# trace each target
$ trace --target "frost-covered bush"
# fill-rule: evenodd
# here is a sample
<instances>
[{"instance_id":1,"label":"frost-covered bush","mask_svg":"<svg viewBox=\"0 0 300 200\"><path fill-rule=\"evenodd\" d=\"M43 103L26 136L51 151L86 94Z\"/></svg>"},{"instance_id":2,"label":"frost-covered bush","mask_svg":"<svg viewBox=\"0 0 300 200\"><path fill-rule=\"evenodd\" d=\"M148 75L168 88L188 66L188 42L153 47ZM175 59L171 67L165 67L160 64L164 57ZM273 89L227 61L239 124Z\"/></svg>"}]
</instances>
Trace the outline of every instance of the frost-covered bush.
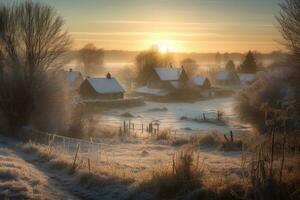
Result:
<instances>
[{"instance_id":1,"label":"frost-covered bush","mask_svg":"<svg viewBox=\"0 0 300 200\"><path fill-rule=\"evenodd\" d=\"M250 124L260 132L263 133L266 131L266 126L265 117L266 111L264 106L274 109L283 109L283 104L290 102L295 99L294 95L295 91L293 86L290 81L292 77L292 71L287 69L279 69L274 71L269 71L259 74L258 80L257 80L251 85L249 87L238 93L236 97L237 103L235 108L241 119L242 120ZM296 116L295 113L289 113L290 117ZM297 116L293 118L297 121Z\"/></svg>"}]
</instances>

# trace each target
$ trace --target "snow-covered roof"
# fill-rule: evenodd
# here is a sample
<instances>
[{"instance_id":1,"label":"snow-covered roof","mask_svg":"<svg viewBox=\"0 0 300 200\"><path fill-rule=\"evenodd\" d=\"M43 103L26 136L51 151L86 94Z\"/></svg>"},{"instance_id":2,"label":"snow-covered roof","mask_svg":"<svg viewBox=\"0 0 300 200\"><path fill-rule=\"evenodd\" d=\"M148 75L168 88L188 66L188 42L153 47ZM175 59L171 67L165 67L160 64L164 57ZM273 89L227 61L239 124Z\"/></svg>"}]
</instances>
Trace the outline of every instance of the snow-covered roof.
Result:
<instances>
[{"instance_id":1,"label":"snow-covered roof","mask_svg":"<svg viewBox=\"0 0 300 200\"><path fill-rule=\"evenodd\" d=\"M170 92L166 90L162 89L151 88L144 86L142 87L136 88L135 91L142 94L149 94L159 96L165 96L169 94Z\"/></svg>"},{"instance_id":2,"label":"snow-covered roof","mask_svg":"<svg viewBox=\"0 0 300 200\"><path fill-rule=\"evenodd\" d=\"M226 70L222 70L218 72L217 73L216 79L221 81L225 81L230 79L230 72Z\"/></svg>"},{"instance_id":3,"label":"snow-covered roof","mask_svg":"<svg viewBox=\"0 0 300 200\"><path fill-rule=\"evenodd\" d=\"M240 81L245 82L251 82L255 80L256 78L256 74L246 73L240 73L238 74Z\"/></svg>"},{"instance_id":4,"label":"snow-covered roof","mask_svg":"<svg viewBox=\"0 0 300 200\"><path fill-rule=\"evenodd\" d=\"M194 76L190 78L189 83L193 85L199 86L203 86L205 82L205 81L207 78L208 77L200 76Z\"/></svg>"},{"instance_id":5,"label":"snow-covered roof","mask_svg":"<svg viewBox=\"0 0 300 200\"><path fill-rule=\"evenodd\" d=\"M105 94L112 93L118 93L123 92L125 91L121 85L118 82L115 78L93 77L88 77L87 80L97 93Z\"/></svg>"},{"instance_id":6,"label":"snow-covered roof","mask_svg":"<svg viewBox=\"0 0 300 200\"><path fill-rule=\"evenodd\" d=\"M68 81L73 82L74 81L81 76L81 73L77 71L65 71L65 76Z\"/></svg>"},{"instance_id":7,"label":"snow-covered roof","mask_svg":"<svg viewBox=\"0 0 300 200\"><path fill-rule=\"evenodd\" d=\"M158 76L159 76L160 80L167 81L175 81L179 80L180 76L182 72L182 68L170 68L164 67L166 68L156 68L154 69Z\"/></svg>"}]
</instances>

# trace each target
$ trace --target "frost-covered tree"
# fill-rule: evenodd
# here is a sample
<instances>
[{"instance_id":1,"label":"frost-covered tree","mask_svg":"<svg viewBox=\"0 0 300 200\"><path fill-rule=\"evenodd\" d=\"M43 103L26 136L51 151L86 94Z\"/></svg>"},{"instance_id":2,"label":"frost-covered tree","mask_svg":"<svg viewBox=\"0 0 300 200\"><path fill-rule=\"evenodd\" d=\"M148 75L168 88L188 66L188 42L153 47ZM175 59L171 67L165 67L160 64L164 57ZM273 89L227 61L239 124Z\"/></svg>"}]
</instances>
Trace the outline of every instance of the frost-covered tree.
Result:
<instances>
[{"instance_id":1,"label":"frost-covered tree","mask_svg":"<svg viewBox=\"0 0 300 200\"><path fill-rule=\"evenodd\" d=\"M67 32L63 29L64 22L62 18L58 16L52 7L38 3L34 3L29 0L23 3L8 5L0 5L0 66L1 70L0 77L0 106L1 122L9 128L16 128L29 125L34 121L46 118L59 110L60 103L64 98L61 92L62 87L57 87L57 81L54 73L63 66L62 56L67 50L70 43L70 39ZM60 115L61 117L64 109L60 109ZM51 110L55 104L56 110Z\"/></svg>"}]
</instances>

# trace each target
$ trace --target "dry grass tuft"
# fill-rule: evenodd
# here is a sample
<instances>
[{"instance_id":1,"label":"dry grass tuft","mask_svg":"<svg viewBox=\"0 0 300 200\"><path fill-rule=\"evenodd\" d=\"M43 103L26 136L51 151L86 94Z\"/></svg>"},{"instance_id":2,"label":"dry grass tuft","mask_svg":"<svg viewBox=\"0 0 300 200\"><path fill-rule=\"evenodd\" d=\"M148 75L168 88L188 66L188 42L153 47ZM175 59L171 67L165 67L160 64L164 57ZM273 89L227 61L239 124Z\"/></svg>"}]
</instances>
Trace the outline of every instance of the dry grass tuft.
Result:
<instances>
[{"instance_id":1,"label":"dry grass tuft","mask_svg":"<svg viewBox=\"0 0 300 200\"><path fill-rule=\"evenodd\" d=\"M153 171L150 179L141 184L143 187L150 188L154 193L157 199L169 199L183 195L187 194L192 191L196 189L201 188L202 184L203 172L199 167L198 163L196 163L195 155L191 149L185 150L178 153L173 159L173 165L168 167L161 167Z\"/></svg>"},{"instance_id":2,"label":"dry grass tuft","mask_svg":"<svg viewBox=\"0 0 300 200\"><path fill-rule=\"evenodd\" d=\"M166 129L162 130L156 134L156 135L155 139L158 140L170 140L171 138L170 130L169 129Z\"/></svg>"}]
</instances>

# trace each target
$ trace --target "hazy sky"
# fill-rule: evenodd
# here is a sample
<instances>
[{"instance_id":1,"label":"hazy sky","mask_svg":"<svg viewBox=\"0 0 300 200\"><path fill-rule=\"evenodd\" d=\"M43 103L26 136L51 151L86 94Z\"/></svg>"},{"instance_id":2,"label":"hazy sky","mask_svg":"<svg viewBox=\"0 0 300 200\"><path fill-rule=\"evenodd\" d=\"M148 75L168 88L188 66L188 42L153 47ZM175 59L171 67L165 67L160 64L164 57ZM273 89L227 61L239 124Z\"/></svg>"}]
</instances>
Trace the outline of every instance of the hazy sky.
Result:
<instances>
[{"instance_id":1,"label":"hazy sky","mask_svg":"<svg viewBox=\"0 0 300 200\"><path fill-rule=\"evenodd\" d=\"M276 27L276 23L275 16L279 10L278 4L280 0L36 0L36 1L48 3L56 8L66 21L66 27L71 34L74 40L74 48L79 48L87 43L92 42L98 47L106 49L139 50L146 49L153 44L157 44L162 50L196 52L223 52L227 51L232 52L252 50L256 50L266 52L282 48L278 43L280 36Z\"/></svg>"}]
</instances>

